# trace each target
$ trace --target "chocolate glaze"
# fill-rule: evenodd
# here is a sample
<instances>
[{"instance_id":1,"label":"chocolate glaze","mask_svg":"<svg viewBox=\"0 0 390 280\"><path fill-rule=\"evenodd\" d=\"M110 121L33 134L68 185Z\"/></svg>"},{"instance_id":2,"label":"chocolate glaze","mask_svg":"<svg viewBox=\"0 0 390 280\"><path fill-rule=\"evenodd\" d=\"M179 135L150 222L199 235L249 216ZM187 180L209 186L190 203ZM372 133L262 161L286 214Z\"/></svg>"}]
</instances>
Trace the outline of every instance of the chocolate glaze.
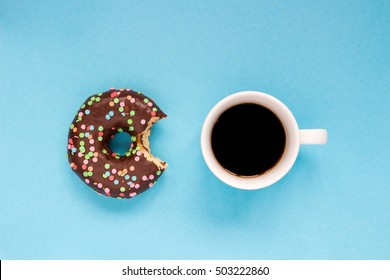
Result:
<instances>
[{"instance_id":1,"label":"chocolate glaze","mask_svg":"<svg viewBox=\"0 0 390 280\"><path fill-rule=\"evenodd\" d=\"M151 155L147 138L150 132L150 127L158 120L167 117L154 102L154 101L143 94L129 89L111 90L91 96L86 100L77 113L70 127L68 139L68 159L71 167L78 176L89 186L97 192L105 195L118 198L131 198L152 187L168 165ZM110 150L109 142L115 134L122 131L130 134L132 139L130 150L123 156L114 153Z\"/></svg>"}]
</instances>

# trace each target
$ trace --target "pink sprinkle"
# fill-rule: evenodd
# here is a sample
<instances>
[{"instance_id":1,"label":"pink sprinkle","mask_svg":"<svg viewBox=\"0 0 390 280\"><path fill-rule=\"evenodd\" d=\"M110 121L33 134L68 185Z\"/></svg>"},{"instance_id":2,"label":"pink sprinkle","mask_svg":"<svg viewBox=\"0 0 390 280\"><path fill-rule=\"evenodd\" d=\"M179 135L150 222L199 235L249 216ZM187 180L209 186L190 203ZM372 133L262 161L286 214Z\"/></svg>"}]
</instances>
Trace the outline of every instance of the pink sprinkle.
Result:
<instances>
[{"instance_id":1,"label":"pink sprinkle","mask_svg":"<svg viewBox=\"0 0 390 280\"><path fill-rule=\"evenodd\" d=\"M81 126L81 130L82 128L84 130L86 126L84 125L86 124L82 124Z\"/></svg>"},{"instance_id":2,"label":"pink sprinkle","mask_svg":"<svg viewBox=\"0 0 390 280\"><path fill-rule=\"evenodd\" d=\"M71 144L73 144L73 139L71 138L69 138L68 142Z\"/></svg>"},{"instance_id":3,"label":"pink sprinkle","mask_svg":"<svg viewBox=\"0 0 390 280\"><path fill-rule=\"evenodd\" d=\"M142 153L141 151L137 151L137 155L139 156L143 154Z\"/></svg>"},{"instance_id":4,"label":"pink sprinkle","mask_svg":"<svg viewBox=\"0 0 390 280\"><path fill-rule=\"evenodd\" d=\"M124 197L124 193L120 193L119 196Z\"/></svg>"},{"instance_id":5,"label":"pink sprinkle","mask_svg":"<svg viewBox=\"0 0 390 280\"><path fill-rule=\"evenodd\" d=\"M126 89L126 91L130 91L130 89Z\"/></svg>"},{"instance_id":6,"label":"pink sprinkle","mask_svg":"<svg viewBox=\"0 0 390 280\"><path fill-rule=\"evenodd\" d=\"M138 156L133 159L138 162L140 159Z\"/></svg>"},{"instance_id":7,"label":"pink sprinkle","mask_svg":"<svg viewBox=\"0 0 390 280\"><path fill-rule=\"evenodd\" d=\"M112 173L115 174L117 173L117 171L114 167L114 169L112 169Z\"/></svg>"},{"instance_id":8,"label":"pink sprinkle","mask_svg":"<svg viewBox=\"0 0 390 280\"><path fill-rule=\"evenodd\" d=\"M149 186L150 188L153 187L154 184L153 183L149 183Z\"/></svg>"},{"instance_id":9,"label":"pink sprinkle","mask_svg":"<svg viewBox=\"0 0 390 280\"><path fill-rule=\"evenodd\" d=\"M149 102L148 105L150 107L153 105L152 102Z\"/></svg>"},{"instance_id":10,"label":"pink sprinkle","mask_svg":"<svg viewBox=\"0 0 390 280\"><path fill-rule=\"evenodd\" d=\"M72 149L72 145L68 144L67 148L70 149Z\"/></svg>"},{"instance_id":11,"label":"pink sprinkle","mask_svg":"<svg viewBox=\"0 0 390 280\"><path fill-rule=\"evenodd\" d=\"M90 183L89 179L85 179L85 181L88 185Z\"/></svg>"},{"instance_id":12,"label":"pink sprinkle","mask_svg":"<svg viewBox=\"0 0 390 280\"><path fill-rule=\"evenodd\" d=\"M77 165L74 165L73 168L73 170L76 170L77 169Z\"/></svg>"},{"instance_id":13,"label":"pink sprinkle","mask_svg":"<svg viewBox=\"0 0 390 280\"><path fill-rule=\"evenodd\" d=\"M91 159L93 160L92 161L96 163L98 160L99 159L95 157Z\"/></svg>"},{"instance_id":14,"label":"pink sprinkle","mask_svg":"<svg viewBox=\"0 0 390 280\"><path fill-rule=\"evenodd\" d=\"M95 147L93 146L92 146L88 149L93 152L95 151Z\"/></svg>"},{"instance_id":15,"label":"pink sprinkle","mask_svg":"<svg viewBox=\"0 0 390 280\"><path fill-rule=\"evenodd\" d=\"M140 186L140 184L135 184L135 187L137 190Z\"/></svg>"},{"instance_id":16,"label":"pink sprinkle","mask_svg":"<svg viewBox=\"0 0 390 280\"><path fill-rule=\"evenodd\" d=\"M156 114L156 112L152 111L151 114L151 116L155 116Z\"/></svg>"},{"instance_id":17,"label":"pink sprinkle","mask_svg":"<svg viewBox=\"0 0 390 280\"><path fill-rule=\"evenodd\" d=\"M83 112L79 112L78 115L80 117L84 116L83 115Z\"/></svg>"},{"instance_id":18,"label":"pink sprinkle","mask_svg":"<svg viewBox=\"0 0 390 280\"><path fill-rule=\"evenodd\" d=\"M82 166L83 171L84 170L88 167L84 164Z\"/></svg>"},{"instance_id":19,"label":"pink sprinkle","mask_svg":"<svg viewBox=\"0 0 390 280\"><path fill-rule=\"evenodd\" d=\"M136 187L135 186L135 184L133 183L129 186L132 188Z\"/></svg>"},{"instance_id":20,"label":"pink sprinkle","mask_svg":"<svg viewBox=\"0 0 390 280\"><path fill-rule=\"evenodd\" d=\"M78 157L82 157L83 155L80 151L78 154Z\"/></svg>"},{"instance_id":21,"label":"pink sprinkle","mask_svg":"<svg viewBox=\"0 0 390 280\"><path fill-rule=\"evenodd\" d=\"M135 98L131 98L130 102L133 103L135 103Z\"/></svg>"},{"instance_id":22,"label":"pink sprinkle","mask_svg":"<svg viewBox=\"0 0 390 280\"><path fill-rule=\"evenodd\" d=\"M150 175L149 178L151 180L155 179L154 178L154 175Z\"/></svg>"},{"instance_id":23,"label":"pink sprinkle","mask_svg":"<svg viewBox=\"0 0 390 280\"><path fill-rule=\"evenodd\" d=\"M90 139L89 142L90 144L94 144L94 139Z\"/></svg>"},{"instance_id":24,"label":"pink sprinkle","mask_svg":"<svg viewBox=\"0 0 390 280\"><path fill-rule=\"evenodd\" d=\"M144 175L142 178L143 181L146 181L148 179L147 176Z\"/></svg>"},{"instance_id":25,"label":"pink sprinkle","mask_svg":"<svg viewBox=\"0 0 390 280\"><path fill-rule=\"evenodd\" d=\"M129 170L130 168L130 171L134 171L135 169L135 167L134 166L130 166Z\"/></svg>"},{"instance_id":26,"label":"pink sprinkle","mask_svg":"<svg viewBox=\"0 0 390 280\"><path fill-rule=\"evenodd\" d=\"M135 195L138 193L135 192L133 192L128 195L131 197L137 196Z\"/></svg>"},{"instance_id":27,"label":"pink sprinkle","mask_svg":"<svg viewBox=\"0 0 390 280\"><path fill-rule=\"evenodd\" d=\"M113 181L114 180L114 176L112 175L110 175L109 178L110 181Z\"/></svg>"},{"instance_id":28,"label":"pink sprinkle","mask_svg":"<svg viewBox=\"0 0 390 280\"><path fill-rule=\"evenodd\" d=\"M143 118L141 121L141 125L142 123L144 125L146 122L145 118L144 120Z\"/></svg>"},{"instance_id":29,"label":"pink sprinkle","mask_svg":"<svg viewBox=\"0 0 390 280\"><path fill-rule=\"evenodd\" d=\"M107 195L110 191L110 189L109 188L105 188L104 190Z\"/></svg>"},{"instance_id":30,"label":"pink sprinkle","mask_svg":"<svg viewBox=\"0 0 390 280\"><path fill-rule=\"evenodd\" d=\"M88 160L86 158L83 162L85 165L88 164Z\"/></svg>"},{"instance_id":31,"label":"pink sprinkle","mask_svg":"<svg viewBox=\"0 0 390 280\"><path fill-rule=\"evenodd\" d=\"M125 106L125 103L124 102L120 102L120 106L123 107Z\"/></svg>"},{"instance_id":32,"label":"pink sprinkle","mask_svg":"<svg viewBox=\"0 0 390 280\"><path fill-rule=\"evenodd\" d=\"M102 188L104 186L100 183L97 184L98 188Z\"/></svg>"}]
</instances>

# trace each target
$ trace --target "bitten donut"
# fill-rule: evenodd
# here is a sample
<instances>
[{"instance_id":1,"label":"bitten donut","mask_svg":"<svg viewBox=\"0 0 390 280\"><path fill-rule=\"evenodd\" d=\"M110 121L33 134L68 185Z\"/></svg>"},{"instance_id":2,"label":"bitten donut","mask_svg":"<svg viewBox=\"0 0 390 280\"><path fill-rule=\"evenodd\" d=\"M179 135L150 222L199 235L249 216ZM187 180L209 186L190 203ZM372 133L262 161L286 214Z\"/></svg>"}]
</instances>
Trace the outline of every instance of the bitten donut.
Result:
<instances>
[{"instance_id":1,"label":"bitten donut","mask_svg":"<svg viewBox=\"0 0 390 280\"><path fill-rule=\"evenodd\" d=\"M167 167L167 163L151 155L148 138L150 134L152 125L159 120L167 117L155 103L152 99L139 92L128 89L111 90L91 96L86 100L77 113L70 127L68 138L68 160L73 171L90 187L98 193L117 198L131 198L151 188ZM132 143L129 151L122 155L112 152L109 146L110 139L118 132L128 132L131 136Z\"/></svg>"}]
</instances>

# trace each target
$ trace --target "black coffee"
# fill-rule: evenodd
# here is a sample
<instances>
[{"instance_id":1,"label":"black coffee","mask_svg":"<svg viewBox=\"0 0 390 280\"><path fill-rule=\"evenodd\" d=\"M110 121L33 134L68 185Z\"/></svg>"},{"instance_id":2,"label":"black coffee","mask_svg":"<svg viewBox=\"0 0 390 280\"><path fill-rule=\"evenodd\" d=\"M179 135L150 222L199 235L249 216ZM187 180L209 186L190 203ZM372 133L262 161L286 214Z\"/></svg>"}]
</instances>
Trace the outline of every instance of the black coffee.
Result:
<instances>
[{"instance_id":1,"label":"black coffee","mask_svg":"<svg viewBox=\"0 0 390 280\"><path fill-rule=\"evenodd\" d=\"M270 110L260 105L249 103L245 103L231 107L222 113L213 127L211 141L213 151L216 158L222 167L234 174L240 176L254 176L263 174L275 166L282 156L284 152L286 141L286 136L284 128L278 117Z\"/></svg>"}]
</instances>

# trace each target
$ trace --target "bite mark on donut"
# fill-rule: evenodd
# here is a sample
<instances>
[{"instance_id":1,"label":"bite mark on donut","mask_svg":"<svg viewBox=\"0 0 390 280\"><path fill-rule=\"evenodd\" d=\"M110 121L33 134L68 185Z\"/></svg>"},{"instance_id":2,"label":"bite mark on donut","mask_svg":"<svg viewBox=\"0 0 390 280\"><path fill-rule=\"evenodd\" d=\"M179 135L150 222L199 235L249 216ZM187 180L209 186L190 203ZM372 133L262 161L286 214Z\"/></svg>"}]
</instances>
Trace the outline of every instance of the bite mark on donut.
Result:
<instances>
[{"instance_id":1,"label":"bite mark on donut","mask_svg":"<svg viewBox=\"0 0 390 280\"><path fill-rule=\"evenodd\" d=\"M148 138L149 138L153 124L163 118L157 117L152 117L149 121L146 128L142 134L140 140L140 150L143 154L145 158L149 161L153 162L160 170L162 169L166 169L168 165L168 164L157 157L153 156L150 151L150 143Z\"/></svg>"}]
</instances>

